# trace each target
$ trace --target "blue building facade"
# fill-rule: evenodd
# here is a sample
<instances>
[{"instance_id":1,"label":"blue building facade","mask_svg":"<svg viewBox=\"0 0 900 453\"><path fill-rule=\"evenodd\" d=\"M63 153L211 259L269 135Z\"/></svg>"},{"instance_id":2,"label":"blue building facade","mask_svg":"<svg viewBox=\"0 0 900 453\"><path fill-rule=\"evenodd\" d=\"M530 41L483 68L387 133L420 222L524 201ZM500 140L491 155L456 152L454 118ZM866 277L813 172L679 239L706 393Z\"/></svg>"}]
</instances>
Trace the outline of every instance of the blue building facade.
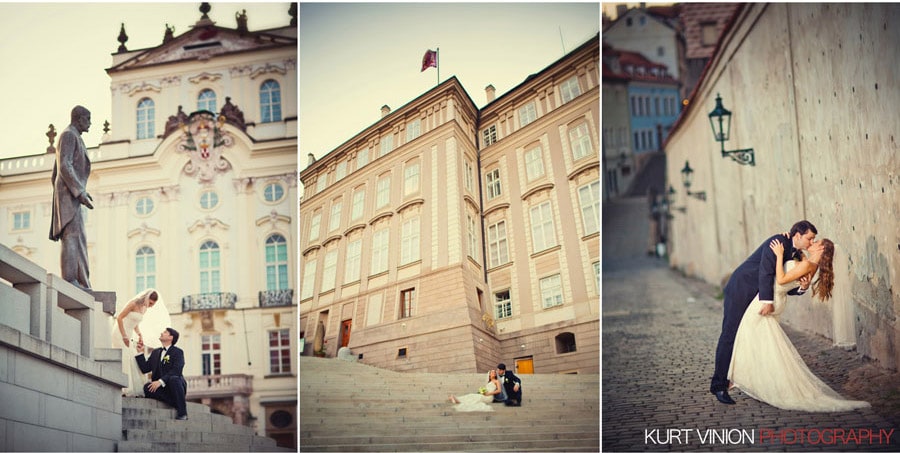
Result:
<instances>
[{"instance_id":1,"label":"blue building facade","mask_svg":"<svg viewBox=\"0 0 900 453\"><path fill-rule=\"evenodd\" d=\"M628 91L632 149L635 154L658 151L679 114L681 109L679 98L678 84L674 81L663 81L657 82L632 80L628 87Z\"/></svg>"}]
</instances>

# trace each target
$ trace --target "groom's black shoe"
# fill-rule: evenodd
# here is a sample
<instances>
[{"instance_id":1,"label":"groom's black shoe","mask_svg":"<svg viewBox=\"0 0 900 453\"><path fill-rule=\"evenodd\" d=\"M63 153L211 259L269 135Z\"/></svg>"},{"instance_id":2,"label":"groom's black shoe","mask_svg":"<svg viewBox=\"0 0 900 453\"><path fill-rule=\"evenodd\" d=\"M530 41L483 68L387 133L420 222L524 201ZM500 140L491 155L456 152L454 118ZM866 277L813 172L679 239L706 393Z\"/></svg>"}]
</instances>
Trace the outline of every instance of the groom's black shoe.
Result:
<instances>
[{"instance_id":1,"label":"groom's black shoe","mask_svg":"<svg viewBox=\"0 0 900 453\"><path fill-rule=\"evenodd\" d=\"M188 420L188 416L185 414L186 415L181 415L176 417L176 420Z\"/></svg>"},{"instance_id":2,"label":"groom's black shoe","mask_svg":"<svg viewBox=\"0 0 900 453\"><path fill-rule=\"evenodd\" d=\"M715 391L715 395L717 399L720 403L727 404L736 404L734 400L730 397L726 390Z\"/></svg>"}]
</instances>

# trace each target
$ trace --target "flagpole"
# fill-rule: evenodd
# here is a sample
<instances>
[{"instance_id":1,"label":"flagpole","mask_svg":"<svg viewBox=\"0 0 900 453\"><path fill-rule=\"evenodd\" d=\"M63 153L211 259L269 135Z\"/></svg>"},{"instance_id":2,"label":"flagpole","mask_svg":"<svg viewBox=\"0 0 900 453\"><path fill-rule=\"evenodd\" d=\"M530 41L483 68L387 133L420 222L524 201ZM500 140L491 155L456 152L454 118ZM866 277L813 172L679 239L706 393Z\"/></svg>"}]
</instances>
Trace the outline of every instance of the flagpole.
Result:
<instances>
[{"instance_id":1,"label":"flagpole","mask_svg":"<svg viewBox=\"0 0 900 453\"><path fill-rule=\"evenodd\" d=\"M436 61L437 77L437 81L436 86L439 85L440 82L439 81L440 77L439 76L439 51L439 47L437 47L436 50Z\"/></svg>"}]
</instances>

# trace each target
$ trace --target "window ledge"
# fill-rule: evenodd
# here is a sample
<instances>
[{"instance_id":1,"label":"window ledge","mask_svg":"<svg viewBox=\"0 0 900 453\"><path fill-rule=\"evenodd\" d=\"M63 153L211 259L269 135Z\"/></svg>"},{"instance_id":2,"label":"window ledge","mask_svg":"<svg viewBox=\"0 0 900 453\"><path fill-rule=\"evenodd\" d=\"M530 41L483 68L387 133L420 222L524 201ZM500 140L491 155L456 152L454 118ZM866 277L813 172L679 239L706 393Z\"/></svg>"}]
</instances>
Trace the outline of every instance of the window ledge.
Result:
<instances>
[{"instance_id":1,"label":"window ledge","mask_svg":"<svg viewBox=\"0 0 900 453\"><path fill-rule=\"evenodd\" d=\"M488 272L491 272L504 269L505 268L510 267L512 266L514 262L512 261L508 261L508 262L501 264L491 268L488 268Z\"/></svg>"},{"instance_id":2,"label":"window ledge","mask_svg":"<svg viewBox=\"0 0 900 453\"><path fill-rule=\"evenodd\" d=\"M374 274L372 274L367 277L370 279L372 279L383 276L388 274L390 272L387 270Z\"/></svg>"},{"instance_id":3,"label":"window ledge","mask_svg":"<svg viewBox=\"0 0 900 453\"><path fill-rule=\"evenodd\" d=\"M599 237L599 231L592 233L582 237L583 242L584 241L592 239Z\"/></svg>"},{"instance_id":4,"label":"window ledge","mask_svg":"<svg viewBox=\"0 0 900 453\"><path fill-rule=\"evenodd\" d=\"M422 263L422 259L418 259L418 260L403 264L397 267L398 270L407 268L412 267L416 265L418 265Z\"/></svg>"},{"instance_id":5,"label":"window ledge","mask_svg":"<svg viewBox=\"0 0 900 453\"><path fill-rule=\"evenodd\" d=\"M537 252L536 252L531 255L531 258L535 258L558 251L561 249L561 245L557 245L541 251Z\"/></svg>"},{"instance_id":6,"label":"window ledge","mask_svg":"<svg viewBox=\"0 0 900 453\"><path fill-rule=\"evenodd\" d=\"M330 289L325 291L320 292L319 295L320 297L326 295L330 294L335 292L335 289L333 288Z\"/></svg>"}]
</instances>

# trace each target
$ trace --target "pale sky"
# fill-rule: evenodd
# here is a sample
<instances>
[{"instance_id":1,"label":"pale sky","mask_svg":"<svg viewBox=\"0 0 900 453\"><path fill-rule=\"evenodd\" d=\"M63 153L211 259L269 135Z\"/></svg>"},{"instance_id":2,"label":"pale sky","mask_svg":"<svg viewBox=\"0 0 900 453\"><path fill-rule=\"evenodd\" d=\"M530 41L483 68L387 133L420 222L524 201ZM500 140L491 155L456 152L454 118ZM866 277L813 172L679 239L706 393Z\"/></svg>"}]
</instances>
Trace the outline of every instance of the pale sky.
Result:
<instances>
[{"instance_id":1,"label":"pale sky","mask_svg":"<svg viewBox=\"0 0 900 453\"><path fill-rule=\"evenodd\" d=\"M330 4L301 2L299 6L299 123L300 150L298 162L300 170L306 167L308 152L320 158L380 119L382 106L386 104L394 111L437 85L437 75L434 67L420 73L422 58L426 50L440 48L440 82L456 76L479 109L486 104L484 88L489 84L495 86L497 98L522 82L531 74L539 72L598 33L600 26L600 3L474 3Z\"/></svg>"},{"instance_id":2,"label":"pale sky","mask_svg":"<svg viewBox=\"0 0 900 453\"><path fill-rule=\"evenodd\" d=\"M175 36L185 33L200 19L199 2L177 3L0 3L0 87L0 159L24 155L43 154L49 144L46 134L49 124L54 124L58 133L68 125L72 107L81 103L93 113L91 130L83 135L86 146L93 147L100 143L104 120L110 120L112 129L117 126L110 116L111 106L110 79L104 70L112 66L112 54L117 51L120 26L123 22L129 39L125 44L129 51L154 47L161 44L166 25L175 26ZM219 2L211 4L210 18L219 26L236 28L235 12L246 9L250 31L286 26L291 22L288 10L291 3Z\"/></svg>"}]
</instances>

